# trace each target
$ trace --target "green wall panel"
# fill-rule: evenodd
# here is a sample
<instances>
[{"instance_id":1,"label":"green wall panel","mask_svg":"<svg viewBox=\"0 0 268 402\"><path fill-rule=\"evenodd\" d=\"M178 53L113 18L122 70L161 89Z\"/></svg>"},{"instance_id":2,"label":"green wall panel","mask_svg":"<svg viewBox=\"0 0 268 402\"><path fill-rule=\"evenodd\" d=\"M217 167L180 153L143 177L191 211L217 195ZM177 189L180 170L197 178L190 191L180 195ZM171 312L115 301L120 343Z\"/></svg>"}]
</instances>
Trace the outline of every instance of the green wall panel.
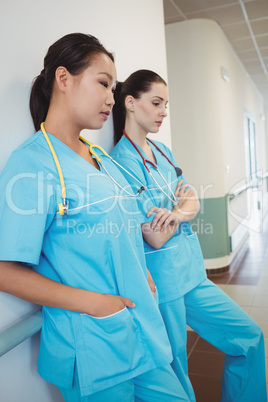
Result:
<instances>
[{"instance_id":1,"label":"green wall panel","mask_svg":"<svg viewBox=\"0 0 268 402\"><path fill-rule=\"evenodd\" d=\"M204 258L209 259L222 257L228 255L230 252L230 238L228 234L228 223L227 196L222 197L202 199L200 201L201 207L199 212L195 219L192 222L193 230L197 232L201 246Z\"/></svg>"}]
</instances>

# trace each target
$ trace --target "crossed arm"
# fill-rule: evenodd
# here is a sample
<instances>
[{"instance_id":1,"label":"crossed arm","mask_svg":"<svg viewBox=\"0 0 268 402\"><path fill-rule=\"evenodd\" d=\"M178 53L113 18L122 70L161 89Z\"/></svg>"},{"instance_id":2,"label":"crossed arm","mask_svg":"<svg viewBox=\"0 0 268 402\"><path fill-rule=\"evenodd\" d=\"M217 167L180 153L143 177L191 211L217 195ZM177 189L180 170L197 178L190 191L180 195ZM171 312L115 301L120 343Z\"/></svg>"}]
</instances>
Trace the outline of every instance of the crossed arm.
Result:
<instances>
[{"instance_id":1,"label":"crossed arm","mask_svg":"<svg viewBox=\"0 0 268 402\"><path fill-rule=\"evenodd\" d=\"M175 193L175 197L179 198L179 202L173 206L172 212L164 208L153 207L147 212L147 217L151 216L155 211L156 213L154 219L150 222L142 224L141 228L145 241L153 247L157 249L161 248L175 233L180 224L183 222L191 220L196 216L200 208L200 203L195 193L189 186L189 184L183 184L183 180L178 182Z\"/></svg>"}]
</instances>

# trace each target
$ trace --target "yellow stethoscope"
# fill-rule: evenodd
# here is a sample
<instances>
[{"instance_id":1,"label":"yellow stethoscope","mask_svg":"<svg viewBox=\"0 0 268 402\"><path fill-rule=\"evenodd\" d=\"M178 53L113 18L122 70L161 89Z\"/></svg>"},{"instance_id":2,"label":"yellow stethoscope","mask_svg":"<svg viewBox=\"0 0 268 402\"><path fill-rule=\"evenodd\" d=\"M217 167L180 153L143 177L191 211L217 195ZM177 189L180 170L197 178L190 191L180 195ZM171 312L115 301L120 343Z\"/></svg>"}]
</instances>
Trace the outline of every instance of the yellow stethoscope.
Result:
<instances>
[{"instance_id":1,"label":"yellow stethoscope","mask_svg":"<svg viewBox=\"0 0 268 402\"><path fill-rule=\"evenodd\" d=\"M89 146L89 151L92 155L102 167L112 181L120 188L126 193L130 196L136 197L143 191L148 189L135 177L116 161L101 147L97 145L93 144L81 136L80 135L79 139ZM125 189L112 177L103 164L99 155L95 152L94 152L93 148L99 149L103 154L109 158L118 166L122 169L140 184L141 186L136 194L130 193ZM42 122L40 127L43 134L46 140L51 152L57 168L60 180L62 193L62 203L58 203L60 215L68 215L69 204L66 193L65 182L63 176L61 167L55 151L44 127L44 122Z\"/></svg>"}]
</instances>

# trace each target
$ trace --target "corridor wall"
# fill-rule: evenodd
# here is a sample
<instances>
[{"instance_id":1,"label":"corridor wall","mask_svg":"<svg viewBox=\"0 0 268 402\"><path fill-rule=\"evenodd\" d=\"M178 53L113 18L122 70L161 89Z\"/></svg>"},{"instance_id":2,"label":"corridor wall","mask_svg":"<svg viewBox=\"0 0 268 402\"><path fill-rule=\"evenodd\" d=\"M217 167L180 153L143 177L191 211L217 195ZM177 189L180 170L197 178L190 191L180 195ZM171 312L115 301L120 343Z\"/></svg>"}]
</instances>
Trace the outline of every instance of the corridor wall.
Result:
<instances>
[{"instance_id":1,"label":"corridor wall","mask_svg":"<svg viewBox=\"0 0 268 402\"><path fill-rule=\"evenodd\" d=\"M249 216L248 197L246 191L232 200L228 197L247 182L244 128L244 114L246 110L255 118L256 130L258 170L260 174L266 171L265 133L264 121L260 117L264 112L263 99L241 63L220 27L215 21L203 19L194 19L166 25L166 35L172 142L172 149L189 182L196 188L201 201L201 210L193 225L198 232L207 269L227 268L247 235L249 227Z\"/></svg>"},{"instance_id":2,"label":"corridor wall","mask_svg":"<svg viewBox=\"0 0 268 402\"><path fill-rule=\"evenodd\" d=\"M107 49L114 53L119 80L123 80L136 69L146 68L153 69L157 66L159 72L167 79L165 36L162 0L94 0L25 0L21 2L11 0L1 2L0 31L1 74L0 79L0 123L1 127L0 146L0 172L11 152L34 133L28 106L31 81L42 69L43 59L49 46L63 35L73 32L80 32L93 34L100 39ZM36 362L40 337L36 335L0 358L0 401L9 402L50 402L63 401L56 387L44 382L36 372ZM0 332L30 314L39 307L22 301L12 296L0 292ZM82 134L92 141L98 143L108 151L112 149L112 122L110 118L102 131L89 136L87 132ZM166 119L159 137L170 146L169 119ZM151 26L148 30L148 20Z\"/></svg>"}]
</instances>

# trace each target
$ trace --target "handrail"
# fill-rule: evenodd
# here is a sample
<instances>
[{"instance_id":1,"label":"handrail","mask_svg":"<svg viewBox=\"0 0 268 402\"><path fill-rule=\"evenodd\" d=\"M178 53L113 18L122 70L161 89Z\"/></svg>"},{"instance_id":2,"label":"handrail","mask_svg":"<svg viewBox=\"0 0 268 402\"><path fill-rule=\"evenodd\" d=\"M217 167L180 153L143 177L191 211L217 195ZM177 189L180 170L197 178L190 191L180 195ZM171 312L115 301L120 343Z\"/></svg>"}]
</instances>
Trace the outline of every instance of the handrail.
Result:
<instances>
[{"instance_id":1,"label":"handrail","mask_svg":"<svg viewBox=\"0 0 268 402\"><path fill-rule=\"evenodd\" d=\"M228 197L230 201L234 199L236 197L240 195L246 191L250 188L252 188L252 184L251 183L247 183L249 184L246 184L238 188L238 189L231 193L228 193L227 196Z\"/></svg>"},{"instance_id":2,"label":"handrail","mask_svg":"<svg viewBox=\"0 0 268 402\"><path fill-rule=\"evenodd\" d=\"M42 325L42 311L38 310L29 316L23 319L19 322L8 328L0 333L0 357L2 356L17 346L21 343L35 334L41 329Z\"/></svg>"},{"instance_id":3,"label":"handrail","mask_svg":"<svg viewBox=\"0 0 268 402\"><path fill-rule=\"evenodd\" d=\"M240 187L236 190L231 193L228 193L227 196L229 199L229 201L233 200L236 197L240 195L246 191L251 188L255 188L256 187L256 183L253 184L252 181ZM256 179L258 180L258 184L261 180L262 181L268 177L268 170L264 175L260 176L256 176Z\"/></svg>"},{"instance_id":4,"label":"handrail","mask_svg":"<svg viewBox=\"0 0 268 402\"><path fill-rule=\"evenodd\" d=\"M268 170L264 175L260 176L257 176L258 179L262 179L261 180L266 178L267 176L268 178Z\"/></svg>"}]
</instances>

